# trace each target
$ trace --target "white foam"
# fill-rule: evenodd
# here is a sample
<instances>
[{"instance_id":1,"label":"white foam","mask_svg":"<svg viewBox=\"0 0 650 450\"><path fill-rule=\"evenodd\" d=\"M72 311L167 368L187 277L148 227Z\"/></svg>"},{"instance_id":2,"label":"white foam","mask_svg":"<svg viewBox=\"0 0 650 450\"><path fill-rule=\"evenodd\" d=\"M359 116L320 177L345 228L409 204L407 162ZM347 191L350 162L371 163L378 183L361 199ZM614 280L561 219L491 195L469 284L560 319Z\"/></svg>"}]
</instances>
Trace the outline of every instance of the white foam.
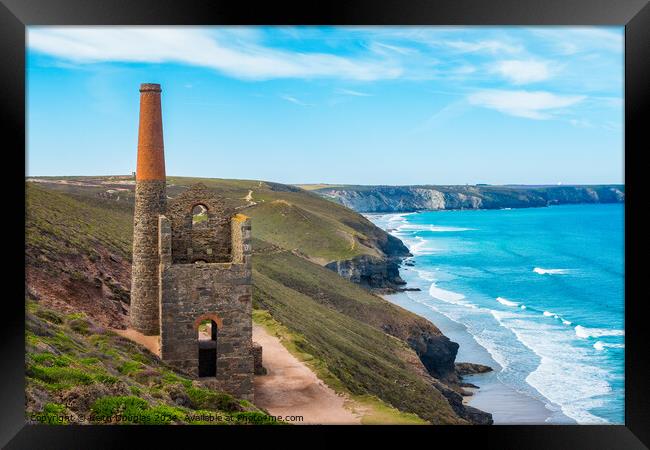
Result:
<instances>
[{"instance_id":1,"label":"white foam","mask_svg":"<svg viewBox=\"0 0 650 450\"><path fill-rule=\"evenodd\" d=\"M544 311L543 314L545 316L549 317L554 315L554 314L548 311Z\"/></svg>"},{"instance_id":2,"label":"white foam","mask_svg":"<svg viewBox=\"0 0 650 450\"><path fill-rule=\"evenodd\" d=\"M431 242L419 236L415 236L415 240L407 241L408 246L410 251L413 255L427 255L432 254L436 252L435 248L431 247Z\"/></svg>"},{"instance_id":3,"label":"white foam","mask_svg":"<svg viewBox=\"0 0 650 450\"><path fill-rule=\"evenodd\" d=\"M506 299L502 297L497 297L496 300L500 303L505 306L514 307L518 307L519 305L519 303L512 301Z\"/></svg>"},{"instance_id":4,"label":"white foam","mask_svg":"<svg viewBox=\"0 0 650 450\"><path fill-rule=\"evenodd\" d=\"M624 330L611 329L601 328L589 328L578 325L575 328L575 333L577 337L585 339L590 338L594 338L606 336L624 336Z\"/></svg>"},{"instance_id":5,"label":"white foam","mask_svg":"<svg viewBox=\"0 0 650 450\"><path fill-rule=\"evenodd\" d=\"M432 225L429 227L429 231L436 232L458 232L467 231L471 231L474 229L468 228L457 227L443 226L436 226Z\"/></svg>"},{"instance_id":6,"label":"white foam","mask_svg":"<svg viewBox=\"0 0 650 450\"><path fill-rule=\"evenodd\" d=\"M430 282L435 281L435 277L433 273L432 272L419 269L414 269L417 273L420 278L426 281Z\"/></svg>"},{"instance_id":7,"label":"white foam","mask_svg":"<svg viewBox=\"0 0 650 450\"><path fill-rule=\"evenodd\" d=\"M560 406L563 413L581 424L591 424L608 423L608 421L589 412L589 410L604 405L603 396L611 392L611 387L607 381L610 373L590 363L592 357L588 350L571 345L571 341L575 337L565 328L560 328L556 325L541 323L523 319L519 316L501 311L492 311L493 315L501 325L513 332L518 340L540 358L539 366L526 377L526 382L547 399Z\"/></svg>"},{"instance_id":8,"label":"white foam","mask_svg":"<svg viewBox=\"0 0 650 450\"><path fill-rule=\"evenodd\" d=\"M527 308L525 305L520 305L520 307L523 311L524 310Z\"/></svg>"},{"instance_id":9,"label":"white foam","mask_svg":"<svg viewBox=\"0 0 650 450\"><path fill-rule=\"evenodd\" d=\"M429 293L431 297L444 301L444 302L467 307L477 309L477 306L465 300L466 297L462 294L451 291L445 290L441 288L437 287L436 283L432 283L429 289Z\"/></svg>"},{"instance_id":10,"label":"white foam","mask_svg":"<svg viewBox=\"0 0 650 450\"><path fill-rule=\"evenodd\" d=\"M541 275L554 275L567 274L571 271L568 269L547 269L536 267L533 269L533 273L534 272Z\"/></svg>"},{"instance_id":11,"label":"white foam","mask_svg":"<svg viewBox=\"0 0 650 450\"><path fill-rule=\"evenodd\" d=\"M563 324L568 326L572 324L572 322L570 321L568 321L564 319L562 319L562 322Z\"/></svg>"},{"instance_id":12,"label":"white foam","mask_svg":"<svg viewBox=\"0 0 650 450\"><path fill-rule=\"evenodd\" d=\"M404 223L398 227L398 231L421 231L444 232L453 232L470 231L474 229L468 228L448 226L440 226L424 224L416 224Z\"/></svg>"},{"instance_id":13,"label":"white foam","mask_svg":"<svg viewBox=\"0 0 650 450\"><path fill-rule=\"evenodd\" d=\"M611 348L624 348L624 344L620 344L608 343L600 341L597 341L593 346L596 350L601 351L606 350L604 349L608 347Z\"/></svg>"}]
</instances>

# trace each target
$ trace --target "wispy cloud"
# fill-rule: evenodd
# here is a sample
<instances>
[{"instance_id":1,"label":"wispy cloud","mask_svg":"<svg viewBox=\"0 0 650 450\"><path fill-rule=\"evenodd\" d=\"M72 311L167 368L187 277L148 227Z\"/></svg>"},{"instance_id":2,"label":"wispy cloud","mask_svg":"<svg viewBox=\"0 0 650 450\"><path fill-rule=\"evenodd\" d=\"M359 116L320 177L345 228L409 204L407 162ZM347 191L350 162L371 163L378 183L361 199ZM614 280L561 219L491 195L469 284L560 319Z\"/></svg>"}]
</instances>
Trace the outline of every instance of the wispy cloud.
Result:
<instances>
[{"instance_id":1,"label":"wispy cloud","mask_svg":"<svg viewBox=\"0 0 650 450\"><path fill-rule=\"evenodd\" d=\"M554 27L548 28L540 27L532 28L532 34L555 46L559 53L567 55L596 50L600 52L605 51L618 53L622 54L624 47L624 37L622 33L618 33L610 29L606 29L593 27Z\"/></svg>"},{"instance_id":2,"label":"wispy cloud","mask_svg":"<svg viewBox=\"0 0 650 450\"><path fill-rule=\"evenodd\" d=\"M313 106L313 105L302 101L299 99L293 96L289 95L281 95L280 97L285 100L291 103L301 106Z\"/></svg>"},{"instance_id":3,"label":"wispy cloud","mask_svg":"<svg viewBox=\"0 0 650 450\"><path fill-rule=\"evenodd\" d=\"M474 53L475 52L486 52L491 54L504 53L518 53L522 51L524 47L497 40L485 40L473 41L455 40L453 41L449 40L444 42L444 45L452 49L462 52Z\"/></svg>"},{"instance_id":4,"label":"wispy cloud","mask_svg":"<svg viewBox=\"0 0 650 450\"><path fill-rule=\"evenodd\" d=\"M225 39L220 39L220 33L200 29L147 27L95 28L36 28L29 28L28 44L31 49L80 64L108 61L160 63L173 62L211 68L234 77L249 79L295 78L325 77L358 80L389 79L399 77L403 69L393 61L367 56L354 58L325 53L280 50L263 46L252 40L250 34L242 33L232 40L232 33Z\"/></svg>"},{"instance_id":5,"label":"wispy cloud","mask_svg":"<svg viewBox=\"0 0 650 450\"><path fill-rule=\"evenodd\" d=\"M419 126L412 131L415 132L419 132L441 127L443 126L451 120L455 119L463 114L467 110L469 106L465 98L451 102L431 116Z\"/></svg>"},{"instance_id":6,"label":"wispy cloud","mask_svg":"<svg viewBox=\"0 0 650 450\"><path fill-rule=\"evenodd\" d=\"M585 96L568 96L558 95L542 91L531 91L519 90L515 91L503 90L484 90L472 94L468 97L468 101L472 104L495 110L508 115L538 120L551 118L561 110L574 105L584 100Z\"/></svg>"},{"instance_id":7,"label":"wispy cloud","mask_svg":"<svg viewBox=\"0 0 650 450\"><path fill-rule=\"evenodd\" d=\"M530 59L529 59L527 60L504 60L494 63L491 69L492 73L497 73L515 84L524 84L543 81L546 80L552 76L552 72L550 68L550 62Z\"/></svg>"},{"instance_id":8,"label":"wispy cloud","mask_svg":"<svg viewBox=\"0 0 650 450\"><path fill-rule=\"evenodd\" d=\"M341 88L339 88L335 90L336 93L346 95L362 97L368 97L374 95L372 94L371 94L354 90Z\"/></svg>"},{"instance_id":9,"label":"wispy cloud","mask_svg":"<svg viewBox=\"0 0 650 450\"><path fill-rule=\"evenodd\" d=\"M593 128L593 124L590 121L586 119L572 119L568 122L573 126L579 128Z\"/></svg>"}]
</instances>

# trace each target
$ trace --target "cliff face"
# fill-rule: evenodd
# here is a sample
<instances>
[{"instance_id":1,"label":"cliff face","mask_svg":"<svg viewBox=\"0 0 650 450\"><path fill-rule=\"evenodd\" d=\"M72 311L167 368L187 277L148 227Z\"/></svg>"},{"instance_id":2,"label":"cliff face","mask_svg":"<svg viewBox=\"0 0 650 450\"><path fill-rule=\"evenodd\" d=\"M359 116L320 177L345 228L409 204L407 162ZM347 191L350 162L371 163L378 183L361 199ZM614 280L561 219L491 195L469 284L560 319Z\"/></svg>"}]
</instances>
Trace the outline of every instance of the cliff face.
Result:
<instances>
[{"instance_id":1,"label":"cliff face","mask_svg":"<svg viewBox=\"0 0 650 450\"><path fill-rule=\"evenodd\" d=\"M400 259L385 257L384 258L367 255L362 255L349 260L336 261L326 264L326 268L336 271L341 276L353 282L367 287L379 289L392 289L407 284L399 275L399 265Z\"/></svg>"},{"instance_id":2,"label":"cliff face","mask_svg":"<svg viewBox=\"0 0 650 450\"><path fill-rule=\"evenodd\" d=\"M624 185L583 186L549 186L529 187L507 186L479 186L347 186L318 189L316 193L358 212L407 212L423 210L466 209L488 209L542 207L551 205L589 203L619 203L624 201Z\"/></svg>"}]
</instances>

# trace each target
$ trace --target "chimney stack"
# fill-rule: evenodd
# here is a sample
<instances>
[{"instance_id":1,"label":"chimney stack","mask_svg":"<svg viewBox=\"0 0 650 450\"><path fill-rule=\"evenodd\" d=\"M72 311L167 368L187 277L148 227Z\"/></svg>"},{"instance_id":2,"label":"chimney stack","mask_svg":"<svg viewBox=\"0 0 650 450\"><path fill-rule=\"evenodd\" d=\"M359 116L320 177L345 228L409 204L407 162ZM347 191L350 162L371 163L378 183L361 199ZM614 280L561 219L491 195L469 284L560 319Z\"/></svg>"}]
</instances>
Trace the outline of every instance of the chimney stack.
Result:
<instances>
[{"instance_id":1,"label":"chimney stack","mask_svg":"<svg viewBox=\"0 0 650 450\"><path fill-rule=\"evenodd\" d=\"M137 160L134 221L130 322L131 328L146 335L159 335L159 300L158 277L159 260L158 251L158 216L166 212L166 186L161 106L161 89L159 84L144 83L140 88L140 109Z\"/></svg>"}]
</instances>

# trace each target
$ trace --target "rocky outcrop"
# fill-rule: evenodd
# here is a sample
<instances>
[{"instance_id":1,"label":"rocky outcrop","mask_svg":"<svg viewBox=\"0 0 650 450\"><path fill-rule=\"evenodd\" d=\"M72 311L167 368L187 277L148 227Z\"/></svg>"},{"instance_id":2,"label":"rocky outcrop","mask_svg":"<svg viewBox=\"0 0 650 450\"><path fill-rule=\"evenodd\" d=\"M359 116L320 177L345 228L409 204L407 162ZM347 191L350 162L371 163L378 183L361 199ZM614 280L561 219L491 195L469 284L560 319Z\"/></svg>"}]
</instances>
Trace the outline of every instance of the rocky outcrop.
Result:
<instances>
[{"instance_id":1,"label":"rocky outcrop","mask_svg":"<svg viewBox=\"0 0 650 450\"><path fill-rule=\"evenodd\" d=\"M381 257L377 257L369 255L361 255L349 260L329 262L325 267L336 272L341 276L353 282L370 288L381 289L395 289L406 284L399 274L399 258Z\"/></svg>"},{"instance_id":2,"label":"rocky outcrop","mask_svg":"<svg viewBox=\"0 0 650 450\"><path fill-rule=\"evenodd\" d=\"M493 421L492 414L485 412L473 407L464 404L462 395L441 382L434 380L433 383L436 388L441 392L457 415L473 424L480 425L492 425Z\"/></svg>"},{"instance_id":3,"label":"rocky outcrop","mask_svg":"<svg viewBox=\"0 0 650 450\"><path fill-rule=\"evenodd\" d=\"M314 191L324 197L339 203L358 212L408 212L424 210L472 209L489 209L543 207L551 205L587 203L619 203L624 201L624 185L574 186L507 186L469 185L467 186L347 186L321 189Z\"/></svg>"},{"instance_id":4,"label":"rocky outcrop","mask_svg":"<svg viewBox=\"0 0 650 450\"><path fill-rule=\"evenodd\" d=\"M457 383L459 380L456 373L454 362L458 351L459 345L451 340L436 329L437 333L433 333L431 329L424 329L417 327L411 327L405 340L416 353L427 370L429 374L438 379L453 383Z\"/></svg>"},{"instance_id":5,"label":"rocky outcrop","mask_svg":"<svg viewBox=\"0 0 650 450\"><path fill-rule=\"evenodd\" d=\"M481 364L464 362L460 362L455 364L455 368L458 375L460 376L477 374L489 372L493 370L491 367Z\"/></svg>"}]
</instances>

